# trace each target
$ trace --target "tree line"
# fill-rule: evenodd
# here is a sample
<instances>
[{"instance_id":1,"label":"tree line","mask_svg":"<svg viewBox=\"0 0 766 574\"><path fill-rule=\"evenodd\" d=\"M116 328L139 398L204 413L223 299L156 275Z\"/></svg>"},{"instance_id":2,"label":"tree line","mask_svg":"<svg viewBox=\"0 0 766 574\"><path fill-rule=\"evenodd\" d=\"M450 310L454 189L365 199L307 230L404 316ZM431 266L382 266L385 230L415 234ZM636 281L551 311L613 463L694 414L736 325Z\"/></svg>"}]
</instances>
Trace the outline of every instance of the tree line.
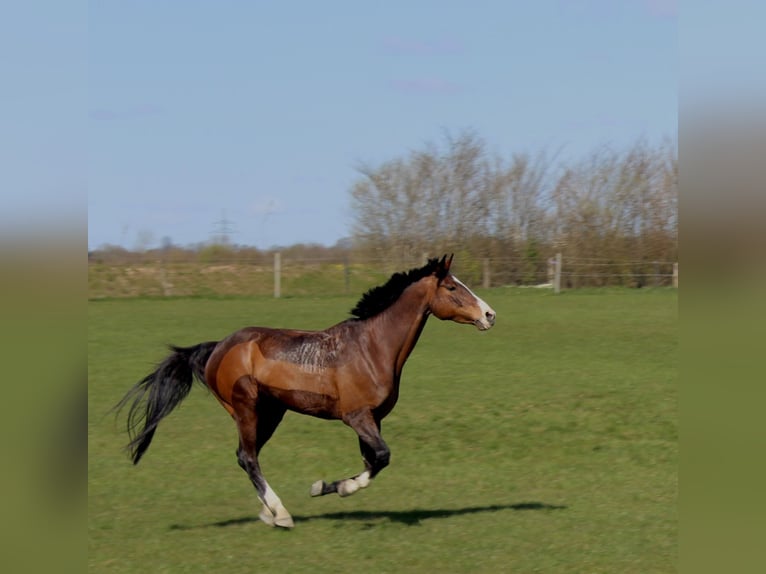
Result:
<instances>
[{"instance_id":1,"label":"tree line","mask_svg":"<svg viewBox=\"0 0 766 574\"><path fill-rule=\"evenodd\" d=\"M470 130L454 136L447 133L441 142L429 144L376 166L361 165L358 169L360 176L351 189L354 246L362 253L395 261L413 261L423 253L456 252L465 265L476 267L480 259L493 259L493 271L512 272L517 283L540 282L550 259L558 252L578 267L579 284L596 284L585 277L606 276L593 266L609 263L622 277L656 273L658 262L676 262L678 226L678 158L676 145L669 140L655 145L640 138L623 150L602 146L581 159L565 161L549 157L546 153L517 153L508 158L490 154L484 140Z\"/></svg>"}]
</instances>

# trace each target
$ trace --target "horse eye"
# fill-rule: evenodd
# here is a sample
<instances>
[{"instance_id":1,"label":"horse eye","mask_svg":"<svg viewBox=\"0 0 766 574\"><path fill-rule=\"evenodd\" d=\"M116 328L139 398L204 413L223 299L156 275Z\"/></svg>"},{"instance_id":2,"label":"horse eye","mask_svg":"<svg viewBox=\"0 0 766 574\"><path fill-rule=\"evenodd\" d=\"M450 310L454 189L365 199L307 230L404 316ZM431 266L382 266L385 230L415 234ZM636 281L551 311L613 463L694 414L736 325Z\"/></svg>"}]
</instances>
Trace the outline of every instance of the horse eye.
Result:
<instances>
[{"instance_id":1,"label":"horse eye","mask_svg":"<svg viewBox=\"0 0 766 574\"><path fill-rule=\"evenodd\" d=\"M445 286L449 291L453 291L456 290L456 286L454 285L445 285Z\"/></svg>"}]
</instances>

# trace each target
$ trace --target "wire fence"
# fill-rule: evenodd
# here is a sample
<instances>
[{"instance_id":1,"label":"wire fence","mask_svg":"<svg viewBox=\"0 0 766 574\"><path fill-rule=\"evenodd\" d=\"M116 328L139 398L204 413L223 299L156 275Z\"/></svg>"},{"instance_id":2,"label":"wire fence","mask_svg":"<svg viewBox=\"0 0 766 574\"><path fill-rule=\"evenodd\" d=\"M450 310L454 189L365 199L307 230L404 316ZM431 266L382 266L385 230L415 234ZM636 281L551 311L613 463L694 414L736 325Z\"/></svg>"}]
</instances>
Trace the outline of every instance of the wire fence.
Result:
<instances>
[{"instance_id":1,"label":"wire fence","mask_svg":"<svg viewBox=\"0 0 766 574\"><path fill-rule=\"evenodd\" d=\"M386 281L391 274L425 264L426 257L395 261L389 259L361 257L350 254L337 257L289 257L276 253L256 259L228 259L221 261L169 261L161 259L151 259L116 262L90 261L89 266L89 298L195 296L272 296L279 297L345 295L359 294ZM455 258L453 272L466 283L477 288L486 288L510 286L550 288L558 290L588 287L678 287L678 263L669 261L615 261L593 258L562 258L537 259L474 257Z\"/></svg>"}]
</instances>

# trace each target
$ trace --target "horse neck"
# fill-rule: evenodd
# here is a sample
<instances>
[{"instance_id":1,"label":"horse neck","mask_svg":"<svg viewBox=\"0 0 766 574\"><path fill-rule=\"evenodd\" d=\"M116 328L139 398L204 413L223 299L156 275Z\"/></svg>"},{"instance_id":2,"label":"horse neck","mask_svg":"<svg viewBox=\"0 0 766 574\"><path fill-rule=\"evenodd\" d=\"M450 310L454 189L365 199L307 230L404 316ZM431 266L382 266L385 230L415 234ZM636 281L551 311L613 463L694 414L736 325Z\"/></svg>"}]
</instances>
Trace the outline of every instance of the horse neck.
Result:
<instances>
[{"instance_id":1,"label":"horse neck","mask_svg":"<svg viewBox=\"0 0 766 574\"><path fill-rule=\"evenodd\" d=\"M418 341L429 315L428 305L430 289L424 280L412 285L405 290L396 302L378 316L376 323L381 331L385 336L378 339L379 344L386 347L388 358L394 362L394 371L397 381L407 359Z\"/></svg>"}]
</instances>

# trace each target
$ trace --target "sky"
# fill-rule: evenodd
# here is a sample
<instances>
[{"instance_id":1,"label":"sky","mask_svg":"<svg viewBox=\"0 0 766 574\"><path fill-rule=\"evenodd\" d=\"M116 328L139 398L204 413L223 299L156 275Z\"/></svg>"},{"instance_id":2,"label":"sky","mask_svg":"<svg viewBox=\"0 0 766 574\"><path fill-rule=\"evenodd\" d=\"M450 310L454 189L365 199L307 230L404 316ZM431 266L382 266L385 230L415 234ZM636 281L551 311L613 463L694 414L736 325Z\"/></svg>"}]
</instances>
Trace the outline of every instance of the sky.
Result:
<instances>
[{"instance_id":1,"label":"sky","mask_svg":"<svg viewBox=\"0 0 766 574\"><path fill-rule=\"evenodd\" d=\"M498 155L560 151L573 158L605 145L621 148L643 137L651 142L676 137L678 117L678 9L675 0L407 1L368 2L325 0L321 2L221 0L104 0L89 2L83 49L86 53L88 249L117 244L130 249L156 247L167 241L184 246L205 242L224 230L232 243L262 248L299 243L333 244L352 232L349 192L361 164L376 165L465 130L472 130ZM69 152L62 137L59 156Z\"/></svg>"}]
</instances>

